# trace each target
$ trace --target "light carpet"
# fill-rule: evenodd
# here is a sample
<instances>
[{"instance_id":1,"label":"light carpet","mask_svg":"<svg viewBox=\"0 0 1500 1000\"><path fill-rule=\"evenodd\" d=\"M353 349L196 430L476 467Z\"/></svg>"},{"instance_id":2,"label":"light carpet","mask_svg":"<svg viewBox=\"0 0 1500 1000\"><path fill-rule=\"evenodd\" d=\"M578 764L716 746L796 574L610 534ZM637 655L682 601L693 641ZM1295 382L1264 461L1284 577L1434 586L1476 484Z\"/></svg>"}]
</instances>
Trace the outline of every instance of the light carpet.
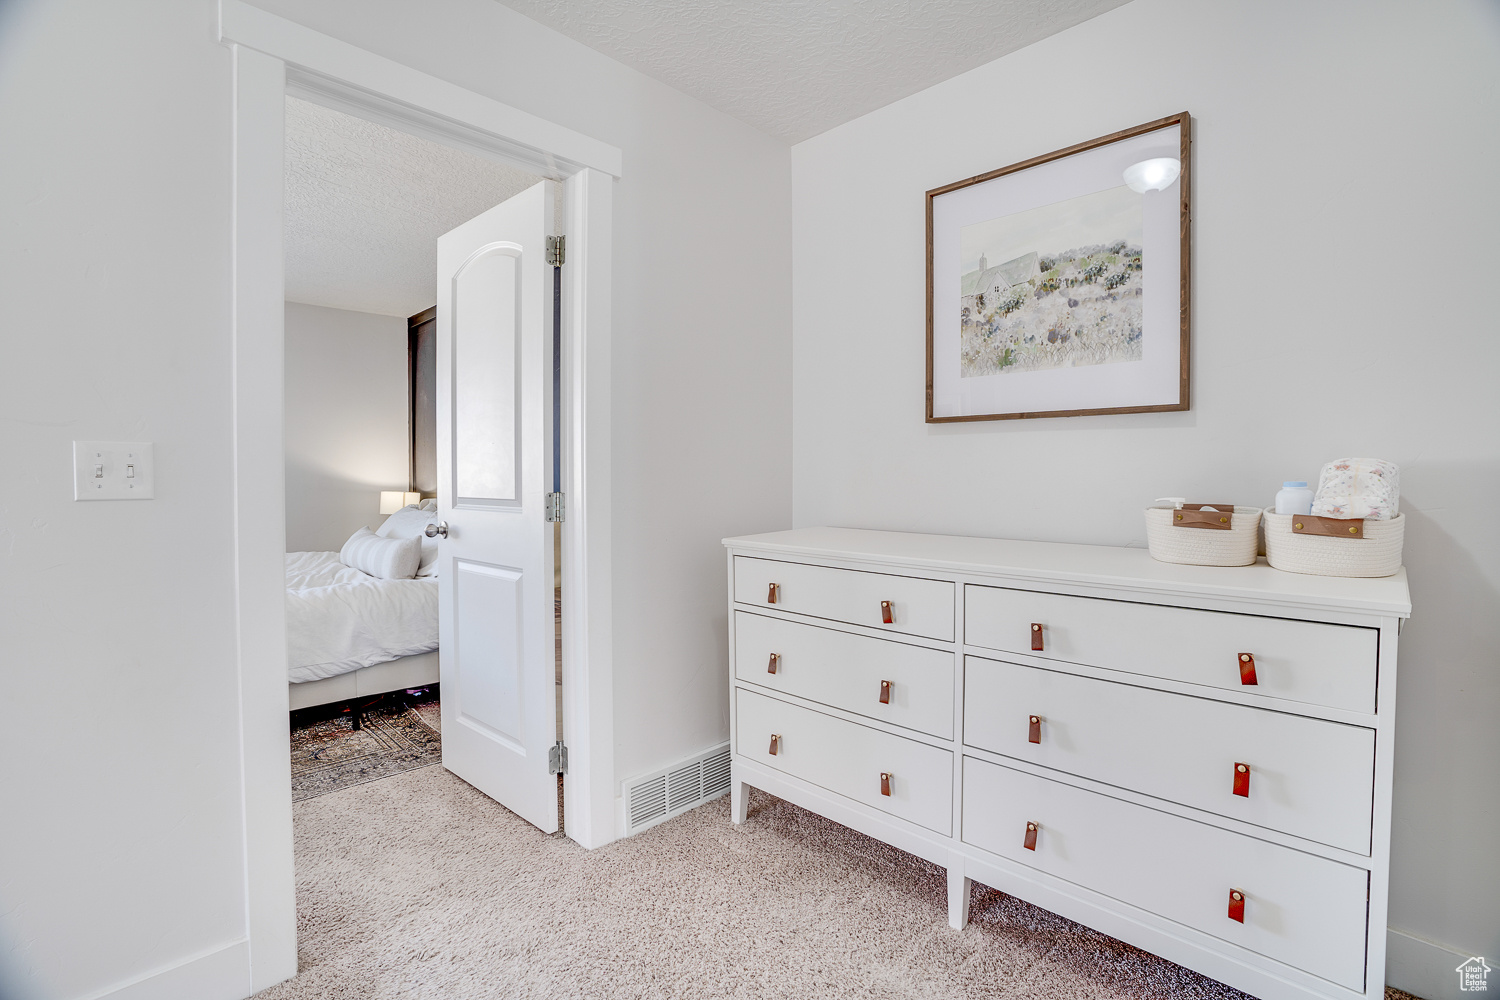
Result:
<instances>
[{"instance_id":1,"label":"light carpet","mask_svg":"<svg viewBox=\"0 0 1500 1000\"><path fill-rule=\"evenodd\" d=\"M441 767L418 769L300 802L294 808L301 973L259 995L265 1000L313 998L934 998L1036 998L1040 1000L1156 1000L1160 998L1242 998L1244 994L1001 893L976 887L970 929L956 933L947 926L945 877L941 869L770 796L753 793L747 824L730 825L727 796L638 835L589 853L562 836L545 836Z\"/></svg>"}]
</instances>

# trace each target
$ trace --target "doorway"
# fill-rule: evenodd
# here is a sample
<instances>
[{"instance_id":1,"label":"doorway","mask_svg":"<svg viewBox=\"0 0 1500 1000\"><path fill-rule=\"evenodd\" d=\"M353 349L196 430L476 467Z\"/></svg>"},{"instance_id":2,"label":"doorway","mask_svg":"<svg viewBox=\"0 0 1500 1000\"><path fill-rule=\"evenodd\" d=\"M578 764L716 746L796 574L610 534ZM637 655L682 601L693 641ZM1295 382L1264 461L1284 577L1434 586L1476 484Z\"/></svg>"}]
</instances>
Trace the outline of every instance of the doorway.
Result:
<instances>
[{"instance_id":1,"label":"doorway","mask_svg":"<svg viewBox=\"0 0 1500 1000\"><path fill-rule=\"evenodd\" d=\"M286 731L285 523L282 375L283 273L282 248L284 107L288 94L499 158L560 181L569 224L568 253L572 277L561 301L565 385L561 432L567 445L562 575L572 596L564 644L563 725L569 736L569 768L563 779L568 808L568 836L589 848L614 839L612 698L610 660L609 381L610 228L613 181L621 174L618 149L238 2L222 0L219 38L232 49L234 66L233 377L237 654L240 674L246 906L253 992L296 973L296 948Z\"/></svg>"},{"instance_id":2,"label":"doorway","mask_svg":"<svg viewBox=\"0 0 1500 1000\"><path fill-rule=\"evenodd\" d=\"M463 448L437 449L439 412L459 416L461 408L439 408L438 398L472 381L504 332L502 323L479 321L483 330L469 331L453 317L455 287L439 306L438 249L451 231L534 188L557 187L538 175L290 96L285 99L285 405L288 656L294 802L442 761L441 686L462 687L456 656L441 656L438 625L448 584L441 552L453 544L424 532L454 514L438 512L442 482L456 481L447 456L468 455ZM559 735L554 688L561 672L555 639L560 564L508 632L545 631L551 662L530 667L527 687L547 686L548 704L526 721L544 766ZM498 419L517 409L507 395L542 402L547 373L487 385L483 415ZM440 381L436 368L453 350L439 343L448 331L465 336L466 371ZM549 833L557 828L558 777L536 776L532 795L552 806L537 824ZM550 348L552 330L537 328L526 346L535 352ZM382 551L420 556L398 566L365 557ZM552 231L565 229L554 197ZM500 563L514 566L520 553L498 553ZM504 674L502 663L465 665ZM513 505L506 519L526 520L527 512ZM543 405L526 409L533 420L551 412ZM462 763L448 762L449 770L464 776ZM497 796L515 811L521 803Z\"/></svg>"}]
</instances>

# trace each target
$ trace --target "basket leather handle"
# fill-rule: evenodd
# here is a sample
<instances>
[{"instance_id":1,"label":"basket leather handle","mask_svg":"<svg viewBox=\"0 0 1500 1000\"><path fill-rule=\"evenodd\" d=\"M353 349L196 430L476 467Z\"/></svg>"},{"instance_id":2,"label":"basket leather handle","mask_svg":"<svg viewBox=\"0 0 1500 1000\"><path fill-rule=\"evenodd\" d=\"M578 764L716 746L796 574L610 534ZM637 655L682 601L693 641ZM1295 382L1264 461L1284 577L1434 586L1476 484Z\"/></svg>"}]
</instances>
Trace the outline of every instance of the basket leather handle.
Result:
<instances>
[{"instance_id":1,"label":"basket leather handle","mask_svg":"<svg viewBox=\"0 0 1500 1000\"><path fill-rule=\"evenodd\" d=\"M1171 524L1175 527L1202 528L1218 530L1227 530L1231 528L1234 509L1234 504L1183 504L1181 508L1174 510ZM1215 508L1211 510L1204 510L1205 506Z\"/></svg>"},{"instance_id":2,"label":"basket leather handle","mask_svg":"<svg viewBox=\"0 0 1500 1000\"><path fill-rule=\"evenodd\" d=\"M1345 538L1364 538L1364 519L1345 519L1308 515L1294 515L1292 527L1293 533Z\"/></svg>"}]
</instances>

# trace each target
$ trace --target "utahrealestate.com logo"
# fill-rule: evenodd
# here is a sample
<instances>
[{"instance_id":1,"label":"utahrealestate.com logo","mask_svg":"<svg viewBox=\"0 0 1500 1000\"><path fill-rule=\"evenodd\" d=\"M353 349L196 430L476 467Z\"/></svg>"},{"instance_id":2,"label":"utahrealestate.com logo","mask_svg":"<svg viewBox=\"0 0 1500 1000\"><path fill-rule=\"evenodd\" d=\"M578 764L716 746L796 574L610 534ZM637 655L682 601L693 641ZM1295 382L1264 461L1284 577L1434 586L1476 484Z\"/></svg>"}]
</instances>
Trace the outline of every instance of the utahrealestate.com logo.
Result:
<instances>
[{"instance_id":1,"label":"utahrealestate.com logo","mask_svg":"<svg viewBox=\"0 0 1500 1000\"><path fill-rule=\"evenodd\" d=\"M1491 969L1487 964L1482 956L1471 958L1456 968L1460 982L1460 991L1488 991L1487 977Z\"/></svg>"}]
</instances>

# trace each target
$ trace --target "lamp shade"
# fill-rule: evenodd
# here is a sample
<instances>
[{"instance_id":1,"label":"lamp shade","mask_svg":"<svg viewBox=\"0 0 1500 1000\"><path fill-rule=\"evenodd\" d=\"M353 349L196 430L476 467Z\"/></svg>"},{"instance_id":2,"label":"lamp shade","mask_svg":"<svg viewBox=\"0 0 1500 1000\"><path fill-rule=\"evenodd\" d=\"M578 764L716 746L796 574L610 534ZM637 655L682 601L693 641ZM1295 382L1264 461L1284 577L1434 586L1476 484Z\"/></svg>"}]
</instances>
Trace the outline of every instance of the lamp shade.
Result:
<instances>
[{"instance_id":1,"label":"lamp shade","mask_svg":"<svg viewBox=\"0 0 1500 1000\"><path fill-rule=\"evenodd\" d=\"M1143 194L1152 190L1163 190L1175 182L1181 173L1181 163L1177 158L1166 157L1143 160L1127 167L1123 173L1124 182L1135 192Z\"/></svg>"},{"instance_id":2,"label":"lamp shade","mask_svg":"<svg viewBox=\"0 0 1500 1000\"><path fill-rule=\"evenodd\" d=\"M381 491L379 510L380 514L391 514L408 505L420 503L420 493L416 492L390 491Z\"/></svg>"}]
</instances>

